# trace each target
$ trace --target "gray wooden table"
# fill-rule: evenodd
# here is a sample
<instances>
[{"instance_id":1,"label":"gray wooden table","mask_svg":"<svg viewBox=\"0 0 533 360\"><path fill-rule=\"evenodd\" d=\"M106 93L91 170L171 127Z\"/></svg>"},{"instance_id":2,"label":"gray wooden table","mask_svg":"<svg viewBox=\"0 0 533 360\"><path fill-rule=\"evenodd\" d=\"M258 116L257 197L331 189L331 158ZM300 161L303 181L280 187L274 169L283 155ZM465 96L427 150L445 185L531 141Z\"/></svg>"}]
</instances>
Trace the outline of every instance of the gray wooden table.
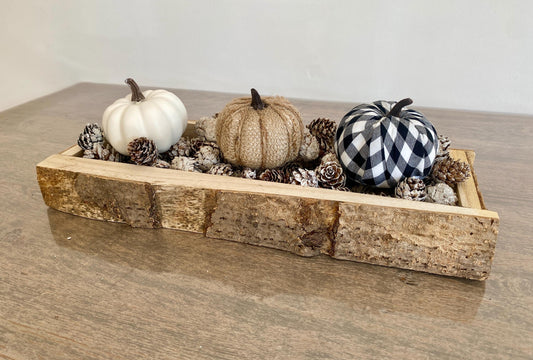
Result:
<instances>
[{"instance_id":1,"label":"gray wooden table","mask_svg":"<svg viewBox=\"0 0 533 360\"><path fill-rule=\"evenodd\" d=\"M326 257L305 258L275 250L206 238L197 234L168 230L133 229L126 225L89 220L51 210L44 205L36 180L35 164L73 144L86 122L99 122L106 106L129 91L124 85L80 84L0 113L0 225L0 359L177 359L181 358L232 359L363 359L367 358L426 359L533 358L533 290L532 159L533 116L524 116L418 108L433 122L439 132L452 138L453 147L474 149L477 154L475 169L488 209L499 212L501 224L492 273L485 283L330 259ZM187 106L191 120L218 112L235 94L174 90ZM338 120L355 104L293 100L307 122L319 116Z\"/></svg>"}]
</instances>

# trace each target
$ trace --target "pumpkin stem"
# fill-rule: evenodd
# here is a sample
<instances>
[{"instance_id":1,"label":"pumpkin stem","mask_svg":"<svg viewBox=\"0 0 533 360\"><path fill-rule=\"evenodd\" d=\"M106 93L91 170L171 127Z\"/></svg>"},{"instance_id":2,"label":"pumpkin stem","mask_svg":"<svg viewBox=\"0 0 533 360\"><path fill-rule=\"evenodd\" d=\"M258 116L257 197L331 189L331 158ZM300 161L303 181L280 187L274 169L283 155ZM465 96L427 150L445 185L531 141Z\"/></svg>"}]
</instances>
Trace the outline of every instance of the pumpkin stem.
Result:
<instances>
[{"instance_id":1,"label":"pumpkin stem","mask_svg":"<svg viewBox=\"0 0 533 360\"><path fill-rule=\"evenodd\" d=\"M251 96L252 98L251 105L254 109L255 110L262 110L264 109L266 105L263 102L258 92L253 88L251 90Z\"/></svg>"},{"instance_id":2,"label":"pumpkin stem","mask_svg":"<svg viewBox=\"0 0 533 360\"><path fill-rule=\"evenodd\" d=\"M398 117L402 108L409 105L413 103L413 100L409 98L405 98L396 103L392 109L384 116L387 117Z\"/></svg>"},{"instance_id":3,"label":"pumpkin stem","mask_svg":"<svg viewBox=\"0 0 533 360\"><path fill-rule=\"evenodd\" d=\"M138 85L132 78L129 78L124 81L130 86L130 87L132 94L131 101L134 102L139 102L145 100L145 98L140 89Z\"/></svg>"}]
</instances>

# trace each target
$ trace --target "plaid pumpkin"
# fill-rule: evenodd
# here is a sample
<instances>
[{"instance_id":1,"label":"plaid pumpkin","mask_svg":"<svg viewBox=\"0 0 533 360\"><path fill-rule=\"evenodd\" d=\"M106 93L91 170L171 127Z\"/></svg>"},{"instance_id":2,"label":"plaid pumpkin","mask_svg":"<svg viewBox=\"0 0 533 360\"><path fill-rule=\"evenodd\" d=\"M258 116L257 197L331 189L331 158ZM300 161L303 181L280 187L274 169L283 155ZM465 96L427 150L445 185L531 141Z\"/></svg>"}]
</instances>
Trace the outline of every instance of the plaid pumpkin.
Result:
<instances>
[{"instance_id":1,"label":"plaid pumpkin","mask_svg":"<svg viewBox=\"0 0 533 360\"><path fill-rule=\"evenodd\" d=\"M402 110L403 106L411 103L411 99L406 99L399 102L377 101L371 104L362 104L355 107L344 116L339 125L336 133L335 150L347 176L358 183L384 188L393 188L402 180L407 177L425 177L429 174L437 153L439 141L435 128L421 113L413 110Z\"/></svg>"}]
</instances>

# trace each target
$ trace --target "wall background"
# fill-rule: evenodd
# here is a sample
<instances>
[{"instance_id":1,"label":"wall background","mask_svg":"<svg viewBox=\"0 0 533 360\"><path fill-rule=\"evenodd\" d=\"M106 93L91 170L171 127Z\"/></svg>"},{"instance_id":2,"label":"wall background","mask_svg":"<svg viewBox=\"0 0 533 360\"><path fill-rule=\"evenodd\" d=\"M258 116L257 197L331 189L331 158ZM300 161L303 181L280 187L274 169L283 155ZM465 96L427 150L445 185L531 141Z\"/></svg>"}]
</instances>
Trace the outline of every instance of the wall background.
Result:
<instances>
[{"instance_id":1,"label":"wall background","mask_svg":"<svg viewBox=\"0 0 533 360\"><path fill-rule=\"evenodd\" d=\"M0 111L81 81L108 83L121 83L131 75L145 88L151 86L197 89L245 93L254 86L262 93L314 99L364 102L380 99L395 100L409 96L420 106L533 114L533 27L530 23L533 6L531 1L450 0L443 2L420 0L395 1L391 0L366 1L358 0L212 0L143 0L30 0L18 1L0 0Z\"/></svg>"}]
</instances>

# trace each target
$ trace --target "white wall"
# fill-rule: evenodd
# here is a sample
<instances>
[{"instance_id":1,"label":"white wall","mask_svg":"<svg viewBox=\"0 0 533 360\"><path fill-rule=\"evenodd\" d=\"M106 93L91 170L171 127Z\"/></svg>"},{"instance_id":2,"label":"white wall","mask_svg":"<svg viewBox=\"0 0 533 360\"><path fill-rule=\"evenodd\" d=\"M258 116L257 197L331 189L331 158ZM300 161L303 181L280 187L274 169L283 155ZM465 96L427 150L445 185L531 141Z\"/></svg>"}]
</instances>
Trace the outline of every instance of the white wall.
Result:
<instances>
[{"instance_id":1,"label":"white wall","mask_svg":"<svg viewBox=\"0 0 533 360\"><path fill-rule=\"evenodd\" d=\"M409 96L420 106L425 106L533 114L533 28L530 24L533 1L450 0L446 1L410 0L353 1L281 0L195 0L141 0L0 0L0 80L0 110L80 81L120 83L127 77L133 77L142 85L226 91L244 93L254 86L262 93L304 98L360 102L381 99L394 100Z\"/></svg>"}]
</instances>

